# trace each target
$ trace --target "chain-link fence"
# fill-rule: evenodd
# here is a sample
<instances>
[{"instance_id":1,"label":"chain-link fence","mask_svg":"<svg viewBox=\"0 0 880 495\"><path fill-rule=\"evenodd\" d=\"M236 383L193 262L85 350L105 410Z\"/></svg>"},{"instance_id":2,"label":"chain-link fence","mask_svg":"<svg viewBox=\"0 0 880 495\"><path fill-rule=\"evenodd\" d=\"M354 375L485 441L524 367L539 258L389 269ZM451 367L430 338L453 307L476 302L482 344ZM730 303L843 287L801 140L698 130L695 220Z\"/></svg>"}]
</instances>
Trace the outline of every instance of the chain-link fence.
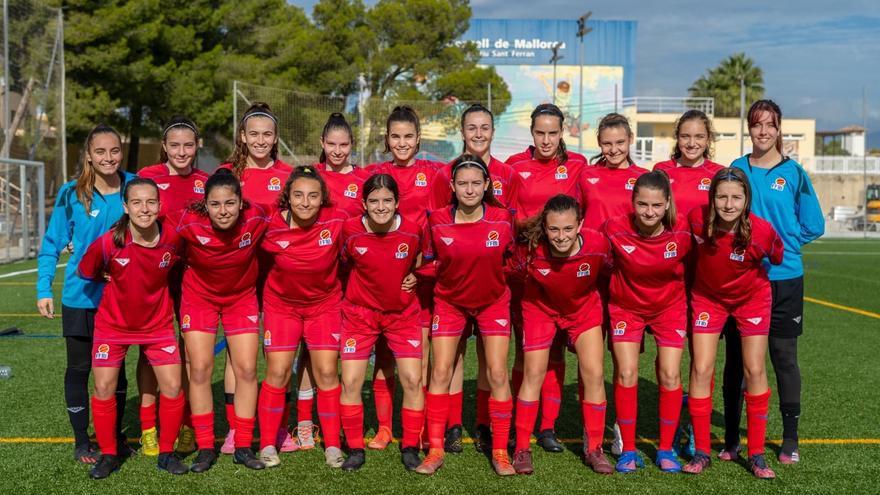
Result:
<instances>
[{"instance_id":1,"label":"chain-link fence","mask_svg":"<svg viewBox=\"0 0 880 495\"><path fill-rule=\"evenodd\" d=\"M0 194L4 199L0 204L0 263L33 257L37 254L45 228L46 213L45 208L45 165L41 162L0 158Z\"/></svg>"}]
</instances>

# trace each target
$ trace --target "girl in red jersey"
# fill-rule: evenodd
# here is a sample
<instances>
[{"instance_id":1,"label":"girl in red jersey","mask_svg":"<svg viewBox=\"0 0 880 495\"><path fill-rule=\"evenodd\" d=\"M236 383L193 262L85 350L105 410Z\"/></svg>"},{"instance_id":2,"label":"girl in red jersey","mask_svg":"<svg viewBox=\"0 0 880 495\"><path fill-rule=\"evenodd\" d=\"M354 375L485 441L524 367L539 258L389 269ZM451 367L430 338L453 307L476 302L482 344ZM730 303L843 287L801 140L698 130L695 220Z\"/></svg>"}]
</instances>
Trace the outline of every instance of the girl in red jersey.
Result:
<instances>
[{"instance_id":1,"label":"girl in red jersey","mask_svg":"<svg viewBox=\"0 0 880 495\"><path fill-rule=\"evenodd\" d=\"M422 389L422 336L418 321L419 305L413 289L416 278L411 272L421 263L420 251L423 240L423 228L397 214L399 195L397 184L389 174L378 174L369 178L364 185L366 215L351 218L345 223L343 255L351 269L345 293L341 346L343 390L341 400L341 417L350 453L342 468L347 471L359 470L365 462L363 431L364 416L361 395L370 353L380 334L384 336L394 356L403 390L402 418L403 436L401 443L402 462L408 471L419 466L420 433L424 423L424 397Z\"/></svg>"},{"instance_id":2,"label":"girl in red jersey","mask_svg":"<svg viewBox=\"0 0 880 495\"><path fill-rule=\"evenodd\" d=\"M587 160L582 155L568 151L562 138L564 115L558 107L552 104L540 104L531 113L531 133L535 144L523 152L510 157L506 160L517 172L520 184L515 193L512 204L518 226L524 225L528 219L540 214L546 202L556 194L566 194L576 198L580 197L578 182L583 170L587 168ZM542 400L541 420L536 442L546 451L558 453L565 449L556 437L555 423L560 411L565 370L564 357L565 340L560 338L551 347L550 363L541 392ZM512 295L511 302L514 329L517 333L515 359L513 371L513 391L516 396L523 379L523 352L521 348L521 308L522 286L513 282L511 286Z\"/></svg>"},{"instance_id":3,"label":"girl in red jersey","mask_svg":"<svg viewBox=\"0 0 880 495\"><path fill-rule=\"evenodd\" d=\"M322 151L316 167L327 185L331 201L335 207L344 211L352 217L361 215L364 211L362 191L366 175L363 171L350 162L350 158L353 144L353 135L351 127L341 113L332 113L325 124L321 136Z\"/></svg>"},{"instance_id":4,"label":"girl in red jersey","mask_svg":"<svg viewBox=\"0 0 880 495\"><path fill-rule=\"evenodd\" d=\"M671 448L681 409L682 391L680 377L680 367L687 325L687 304L685 288L685 258L691 249L692 240L685 218L677 215L668 178L662 170L642 174L635 182L632 193L633 213L612 218L602 228L611 245L614 267L610 279L608 309L610 320L612 350L617 366L615 377L615 406L623 443L622 453L616 466L617 472L628 473L645 466L635 447L639 355L645 327L650 326L658 347L656 367L660 392L659 401L660 435L656 464L665 472L678 472L682 468Z\"/></svg>"},{"instance_id":5,"label":"girl in red jersey","mask_svg":"<svg viewBox=\"0 0 880 495\"><path fill-rule=\"evenodd\" d=\"M614 470L602 451L606 403L603 366L604 346L602 330L603 309L596 282L609 261L610 253L608 241L599 231L583 227L582 209L575 199L566 195L557 195L549 200L540 216L523 233L529 244L518 249L517 269L525 278L525 289L523 301L525 376L518 396L516 410L516 443L513 465L518 474L531 474L534 470L529 445L538 412L538 401L549 358L550 348L558 332L565 335L569 348L576 352L580 371L583 422L589 441L584 462L599 474L611 474Z\"/></svg>"},{"instance_id":6,"label":"girl in red jersey","mask_svg":"<svg viewBox=\"0 0 880 495\"><path fill-rule=\"evenodd\" d=\"M89 472L93 479L104 479L119 468L116 428L116 389L120 369L129 345L139 345L158 381L162 395L159 411L162 429L159 435L159 453L158 468L174 474L184 474L189 470L172 452L182 421L185 399L181 387L181 359L174 330L172 304L168 289L169 275L180 254L179 238L173 228L161 228L157 220L160 209L159 190L151 179L136 178L127 183L123 192L125 214L111 229L89 246L78 266L80 276L88 280L108 279L95 320L95 333L92 347L95 388L92 403L95 431L102 453L100 460ZM137 300L141 310L131 312L130 305Z\"/></svg>"},{"instance_id":7,"label":"girl in red jersey","mask_svg":"<svg viewBox=\"0 0 880 495\"><path fill-rule=\"evenodd\" d=\"M512 404L506 365L510 335L510 293L505 280L504 267L513 245L513 226L510 212L493 199L488 169L480 157L464 154L453 162L452 176L455 198L451 207L433 211L429 219L431 243L426 247L425 260L436 260L437 281L434 291L434 315L431 323L433 363L426 402L426 410L430 448L428 454L416 471L423 474L433 474L442 466L444 457L443 442L448 413L449 386L459 341L468 324L474 324L480 333L484 346L488 379L492 396L489 400L490 420L493 437L492 464L498 475L515 475L506 450L509 433Z\"/></svg>"},{"instance_id":8,"label":"girl in red jersey","mask_svg":"<svg viewBox=\"0 0 880 495\"><path fill-rule=\"evenodd\" d=\"M344 459L340 446L339 402L340 390L337 369L340 341L342 288L338 273L342 226L348 215L331 207L327 186L313 166L296 168L287 180L283 194L279 199L278 210L272 215L269 229L261 244L261 250L267 254L268 271L263 290L264 316L264 346L267 362L267 371L260 395L260 431L277 432L281 424L286 392L294 359L300 340L305 340L317 386L318 412L322 425L326 462L332 467L340 467ZM261 435L261 458L268 467L280 464L275 444L276 435Z\"/></svg>"},{"instance_id":9,"label":"girl in red jersey","mask_svg":"<svg viewBox=\"0 0 880 495\"><path fill-rule=\"evenodd\" d=\"M749 467L757 478L772 479L776 475L766 464L764 450L770 393L765 365L771 317L772 290L763 262L766 257L775 266L782 262L784 246L771 224L751 213L751 192L748 179L739 168L719 170L713 178L709 190L710 201L708 205L691 211L688 217L696 242L696 278L691 290L692 350L689 407L694 429L696 452L692 460L683 468L684 472L699 474L710 465L710 422L712 411L712 388L719 337L728 317L733 316L740 335L745 381L745 398L748 423L748 443Z\"/></svg>"},{"instance_id":10,"label":"girl in red jersey","mask_svg":"<svg viewBox=\"0 0 880 495\"><path fill-rule=\"evenodd\" d=\"M725 167L710 160L715 136L711 121L705 113L699 110L688 110L676 122L674 132L675 146L670 160L654 164L654 170L663 170L669 176L678 210L686 215L694 208L707 205L707 194L712 178L716 172Z\"/></svg>"},{"instance_id":11,"label":"girl in red jersey","mask_svg":"<svg viewBox=\"0 0 880 495\"><path fill-rule=\"evenodd\" d=\"M242 200L240 182L229 170L220 169L206 181L204 199L186 209L175 223L186 247L186 267L184 272L180 324L184 337L189 365L189 391L193 425L199 452L190 470L198 472L208 471L217 458L214 449L214 419L211 383L216 335L221 320L228 347L230 361L235 374L234 425L234 462L252 469L263 469L264 465L254 454L251 447L257 402L256 362L258 349L259 313L256 291L258 271L256 249L268 226L268 219L263 208Z\"/></svg>"},{"instance_id":12,"label":"girl in red jersey","mask_svg":"<svg viewBox=\"0 0 880 495\"><path fill-rule=\"evenodd\" d=\"M175 116L168 123L163 131L159 163L144 168L138 171L138 176L152 179L159 189L160 205L159 218L163 219L171 212L179 212L204 196L204 189L208 174L196 168L197 154L199 146L199 132L192 120L183 116ZM140 418L142 433L141 438L142 452L147 455L158 455L158 441L156 427L156 411L157 381L142 355L138 362L138 387L141 395ZM190 453L195 449L193 431L189 423L188 415L185 411L184 422L178 441L177 452ZM182 277L182 264L175 264L169 282L169 289L178 315Z\"/></svg>"}]
</instances>

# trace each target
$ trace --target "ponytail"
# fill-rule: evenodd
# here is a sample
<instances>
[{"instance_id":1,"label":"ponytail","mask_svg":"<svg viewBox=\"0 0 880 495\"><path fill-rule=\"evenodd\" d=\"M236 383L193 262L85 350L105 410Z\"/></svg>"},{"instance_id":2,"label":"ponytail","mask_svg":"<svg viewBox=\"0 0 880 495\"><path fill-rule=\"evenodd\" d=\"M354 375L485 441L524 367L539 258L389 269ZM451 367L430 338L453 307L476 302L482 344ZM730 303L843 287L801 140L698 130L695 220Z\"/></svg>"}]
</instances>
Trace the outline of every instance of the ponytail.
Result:
<instances>
[{"instance_id":1,"label":"ponytail","mask_svg":"<svg viewBox=\"0 0 880 495\"><path fill-rule=\"evenodd\" d=\"M116 247L121 248L125 246L125 239L130 227L130 215L124 212L120 219L111 226L112 238L113 243ZM129 193L132 187L147 185L154 189L157 199L159 196L159 190L156 184L153 180L148 178L136 177L124 185L123 192L123 202L127 204L129 199Z\"/></svg>"},{"instance_id":2,"label":"ponytail","mask_svg":"<svg viewBox=\"0 0 880 495\"><path fill-rule=\"evenodd\" d=\"M289 197L292 184L298 179L303 178L314 180L320 184L321 194L321 207L326 207L330 205L330 196L325 182L321 176L313 166L297 166L288 177L284 187L278 198L278 206L280 210L285 211L290 210L291 206Z\"/></svg>"},{"instance_id":3,"label":"ponytail","mask_svg":"<svg viewBox=\"0 0 880 495\"><path fill-rule=\"evenodd\" d=\"M225 187L230 188L233 192L242 202L242 209L248 208L248 204L242 197L241 183L233 174L229 169L221 168L216 170L212 176L206 181L205 188L204 197L198 201L191 204L188 208L188 210L201 216L208 216L206 200L209 195L214 188Z\"/></svg>"},{"instance_id":4,"label":"ponytail","mask_svg":"<svg viewBox=\"0 0 880 495\"><path fill-rule=\"evenodd\" d=\"M353 134L352 129L342 113L334 112L329 117L324 126L321 136L323 142L329 133L336 130L341 130L347 133L353 145ZM326 163L327 159L326 152L322 150L319 159L319 163Z\"/></svg>"},{"instance_id":5,"label":"ponytail","mask_svg":"<svg viewBox=\"0 0 880 495\"><path fill-rule=\"evenodd\" d=\"M235 137L235 144L233 152L228 160L232 165L232 174L238 179L240 179L246 167L249 154L248 148L245 139L241 138L245 131L247 121L253 117L261 117L270 119L275 124L276 139L270 151L270 156L272 160L277 160L279 151L277 134L278 130L278 121L276 117L272 112L268 104L263 102L254 102L244 113L238 125L238 132Z\"/></svg>"},{"instance_id":6,"label":"ponytail","mask_svg":"<svg viewBox=\"0 0 880 495\"><path fill-rule=\"evenodd\" d=\"M193 132L197 150L199 145L200 135L198 129L193 121L187 117L178 115L171 118L164 128L162 134L162 145L166 144L167 140L167 136L170 131L174 129L187 129ZM165 150L164 146L160 146L159 162L164 163L168 162L169 158ZM191 165L193 169L197 169L198 153L197 151Z\"/></svg>"},{"instance_id":7,"label":"ponytail","mask_svg":"<svg viewBox=\"0 0 880 495\"><path fill-rule=\"evenodd\" d=\"M114 135L122 147L122 140L120 134L113 128L105 124L99 123L88 133L79 157L79 165L80 173L77 178L75 184L75 189L78 200L84 207L87 214L91 209L91 203L93 198L96 173L89 157L89 152L93 141L96 136L102 134L110 134Z\"/></svg>"}]
</instances>

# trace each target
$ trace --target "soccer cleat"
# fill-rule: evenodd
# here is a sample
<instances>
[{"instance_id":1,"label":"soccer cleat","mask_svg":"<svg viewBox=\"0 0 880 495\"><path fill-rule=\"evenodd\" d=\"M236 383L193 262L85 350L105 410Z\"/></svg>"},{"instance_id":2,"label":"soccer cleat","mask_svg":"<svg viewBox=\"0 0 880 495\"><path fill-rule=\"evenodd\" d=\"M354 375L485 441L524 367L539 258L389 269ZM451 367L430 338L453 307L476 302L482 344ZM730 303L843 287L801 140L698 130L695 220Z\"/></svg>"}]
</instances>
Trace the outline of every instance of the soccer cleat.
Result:
<instances>
[{"instance_id":1,"label":"soccer cleat","mask_svg":"<svg viewBox=\"0 0 880 495\"><path fill-rule=\"evenodd\" d=\"M140 439L141 449L141 453L146 456L154 457L159 455L158 437L156 428L154 427L143 431Z\"/></svg>"},{"instance_id":2,"label":"soccer cleat","mask_svg":"<svg viewBox=\"0 0 880 495\"><path fill-rule=\"evenodd\" d=\"M456 425L446 430L445 434L444 447L445 452L458 454L463 451L462 440L462 425Z\"/></svg>"},{"instance_id":3,"label":"soccer cleat","mask_svg":"<svg viewBox=\"0 0 880 495\"><path fill-rule=\"evenodd\" d=\"M536 443L545 451L551 453L560 453L564 451L564 447L557 438L555 431L551 429L540 431L536 436Z\"/></svg>"},{"instance_id":4,"label":"soccer cleat","mask_svg":"<svg viewBox=\"0 0 880 495\"><path fill-rule=\"evenodd\" d=\"M297 432L297 437L296 441L300 450L309 450L315 448L316 444L315 439L317 428L312 421L303 421L298 423L296 430Z\"/></svg>"},{"instance_id":5,"label":"soccer cleat","mask_svg":"<svg viewBox=\"0 0 880 495\"><path fill-rule=\"evenodd\" d=\"M345 462L345 458L340 448L336 447L327 447L324 452L325 457L325 461L327 465L333 468L340 468L343 464Z\"/></svg>"},{"instance_id":6,"label":"soccer cleat","mask_svg":"<svg viewBox=\"0 0 880 495\"><path fill-rule=\"evenodd\" d=\"M89 470L89 476L93 479L102 479L106 478L119 469L120 463L119 458L114 455L102 455L95 465Z\"/></svg>"},{"instance_id":7,"label":"soccer cleat","mask_svg":"<svg viewBox=\"0 0 880 495\"><path fill-rule=\"evenodd\" d=\"M173 453L160 453L157 462L157 468L174 475L181 475L189 472L189 467L182 463L182 461Z\"/></svg>"},{"instance_id":8,"label":"soccer cleat","mask_svg":"<svg viewBox=\"0 0 880 495\"><path fill-rule=\"evenodd\" d=\"M369 448L373 450L384 450L393 439L392 432L388 428L383 426L379 428L375 436L370 441L367 446Z\"/></svg>"},{"instance_id":9,"label":"soccer cleat","mask_svg":"<svg viewBox=\"0 0 880 495\"><path fill-rule=\"evenodd\" d=\"M512 464L514 469L517 474L525 474L529 475L534 473L534 469L531 452L528 448L515 453L514 455Z\"/></svg>"},{"instance_id":10,"label":"soccer cleat","mask_svg":"<svg viewBox=\"0 0 880 495\"><path fill-rule=\"evenodd\" d=\"M799 450L795 449L791 454L787 454L783 452L780 452L778 459L781 464L786 465L792 465L797 463L800 461Z\"/></svg>"},{"instance_id":11,"label":"soccer cleat","mask_svg":"<svg viewBox=\"0 0 880 495\"><path fill-rule=\"evenodd\" d=\"M195 436L194 431L191 427L184 425L179 432L175 447L175 451L180 454L186 455L196 451Z\"/></svg>"},{"instance_id":12,"label":"soccer cleat","mask_svg":"<svg viewBox=\"0 0 880 495\"><path fill-rule=\"evenodd\" d=\"M635 451L628 451L621 454L615 467L615 471L622 473L631 473L640 468L644 468L644 462L640 455Z\"/></svg>"},{"instance_id":13,"label":"soccer cleat","mask_svg":"<svg viewBox=\"0 0 880 495\"><path fill-rule=\"evenodd\" d=\"M474 442L475 449L479 453L487 454L491 452L492 440L491 432L489 426L478 424L475 429Z\"/></svg>"},{"instance_id":14,"label":"soccer cleat","mask_svg":"<svg viewBox=\"0 0 880 495\"><path fill-rule=\"evenodd\" d=\"M209 470L217 460L217 453L212 449L200 449L197 453L196 457L190 467L190 471L194 473L201 473Z\"/></svg>"},{"instance_id":15,"label":"soccer cleat","mask_svg":"<svg viewBox=\"0 0 880 495\"><path fill-rule=\"evenodd\" d=\"M655 463L663 472L674 473L681 472L682 468L681 464L673 450L658 450Z\"/></svg>"},{"instance_id":16,"label":"soccer cleat","mask_svg":"<svg viewBox=\"0 0 880 495\"><path fill-rule=\"evenodd\" d=\"M365 463L365 449L351 449L348 457L344 462L341 467L342 471L351 472L359 470Z\"/></svg>"},{"instance_id":17,"label":"soccer cleat","mask_svg":"<svg viewBox=\"0 0 880 495\"><path fill-rule=\"evenodd\" d=\"M283 428L278 431L276 438L276 447L277 445L280 452L293 452L299 450L299 446L293 439L290 432Z\"/></svg>"},{"instance_id":18,"label":"soccer cleat","mask_svg":"<svg viewBox=\"0 0 880 495\"><path fill-rule=\"evenodd\" d=\"M227 455L234 453L236 449L234 439L235 433L235 429L230 429L227 434L221 447L220 452Z\"/></svg>"},{"instance_id":19,"label":"soccer cleat","mask_svg":"<svg viewBox=\"0 0 880 495\"><path fill-rule=\"evenodd\" d=\"M722 461L735 461L739 458L739 454L742 450L742 446L738 445L730 448L726 447L718 453L718 459Z\"/></svg>"},{"instance_id":20,"label":"soccer cleat","mask_svg":"<svg viewBox=\"0 0 880 495\"><path fill-rule=\"evenodd\" d=\"M689 474L700 474L711 465L711 458L706 454L700 451L697 451L692 458L686 465L682 467L682 471Z\"/></svg>"},{"instance_id":21,"label":"soccer cleat","mask_svg":"<svg viewBox=\"0 0 880 495\"><path fill-rule=\"evenodd\" d=\"M267 468L275 467L281 464L278 452L275 447L270 445L262 449L259 453L259 458Z\"/></svg>"},{"instance_id":22,"label":"soccer cleat","mask_svg":"<svg viewBox=\"0 0 880 495\"><path fill-rule=\"evenodd\" d=\"M594 450L586 452L584 456L584 463L596 473L599 474L608 475L613 474L614 468L603 452L601 447Z\"/></svg>"},{"instance_id":23,"label":"soccer cleat","mask_svg":"<svg viewBox=\"0 0 880 495\"><path fill-rule=\"evenodd\" d=\"M755 454L757 455L749 456L748 463L750 469L755 476L760 479L775 479L775 472L767 466L765 458L763 454Z\"/></svg>"},{"instance_id":24,"label":"soccer cleat","mask_svg":"<svg viewBox=\"0 0 880 495\"><path fill-rule=\"evenodd\" d=\"M420 474L431 475L435 473L443 465L445 452L441 449L430 449L422 462L416 467L414 471Z\"/></svg>"},{"instance_id":25,"label":"soccer cleat","mask_svg":"<svg viewBox=\"0 0 880 495\"><path fill-rule=\"evenodd\" d=\"M100 456L98 452L90 442L75 446L74 451L74 459L78 462L91 465L95 464Z\"/></svg>"},{"instance_id":26,"label":"soccer cleat","mask_svg":"<svg viewBox=\"0 0 880 495\"><path fill-rule=\"evenodd\" d=\"M511 463L506 449L493 449L492 454L492 465L497 475L502 476L508 476L515 475L517 472Z\"/></svg>"},{"instance_id":27,"label":"soccer cleat","mask_svg":"<svg viewBox=\"0 0 880 495\"><path fill-rule=\"evenodd\" d=\"M419 449L416 447L408 447L401 449L401 460L407 471L413 471L421 464L421 460L419 456Z\"/></svg>"},{"instance_id":28,"label":"soccer cleat","mask_svg":"<svg viewBox=\"0 0 880 495\"><path fill-rule=\"evenodd\" d=\"M613 431L614 436L611 443L611 453L614 455L619 456L623 454L623 442L619 425L615 422L614 426Z\"/></svg>"},{"instance_id":29,"label":"soccer cleat","mask_svg":"<svg viewBox=\"0 0 880 495\"><path fill-rule=\"evenodd\" d=\"M242 448L235 448L233 455L233 462L236 464L241 464L250 469L255 470L263 470L266 466L261 460L257 458L252 449L248 447L244 447Z\"/></svg>"}]
</instances>

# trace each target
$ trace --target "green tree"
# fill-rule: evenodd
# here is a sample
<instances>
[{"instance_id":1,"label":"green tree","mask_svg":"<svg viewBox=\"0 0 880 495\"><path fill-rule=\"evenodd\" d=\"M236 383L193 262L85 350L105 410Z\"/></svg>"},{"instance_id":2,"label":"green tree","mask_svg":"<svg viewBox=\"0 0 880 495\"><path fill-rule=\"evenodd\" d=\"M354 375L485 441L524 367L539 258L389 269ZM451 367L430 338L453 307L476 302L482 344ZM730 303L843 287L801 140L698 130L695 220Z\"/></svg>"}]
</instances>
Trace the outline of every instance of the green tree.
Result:
<instances>
[{"instance_id":1,"label":"green tree","mask_svg":"<svg viewBox=\"0 0 880 495\"><path fill-rule=\"evenodd\" d=\"M740 80L744 80L747 105L752 102L764 97L763 72L759 67L755 65L754 61L743 53L736 53L721 61L717 67L710 69L702 76L693 83L689 89L690 97L713 97L715 102L715 115L722 117L734 117L740 114Z\"/></svg>"}]
</instances>

